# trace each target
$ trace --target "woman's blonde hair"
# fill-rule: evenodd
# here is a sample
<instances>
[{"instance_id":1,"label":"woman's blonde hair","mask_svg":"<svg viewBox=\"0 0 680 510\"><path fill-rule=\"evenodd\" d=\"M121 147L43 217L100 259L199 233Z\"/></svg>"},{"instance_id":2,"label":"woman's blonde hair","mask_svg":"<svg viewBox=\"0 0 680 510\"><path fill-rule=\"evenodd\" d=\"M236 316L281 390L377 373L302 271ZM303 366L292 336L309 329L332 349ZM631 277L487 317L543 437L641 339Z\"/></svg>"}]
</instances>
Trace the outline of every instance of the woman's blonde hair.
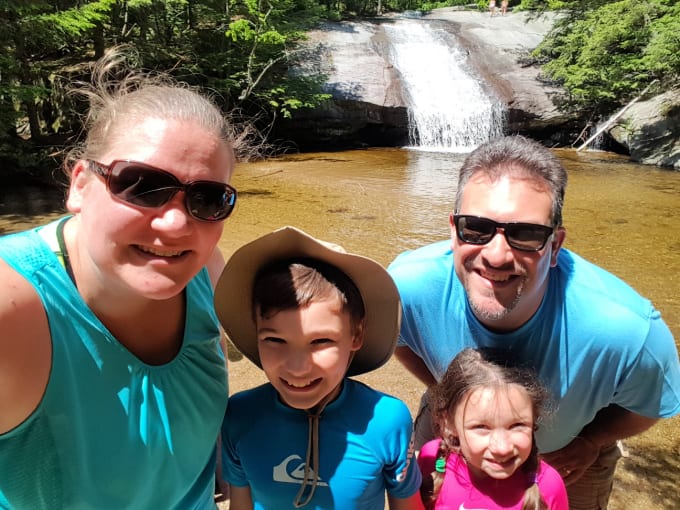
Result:
<instances>
[{"instance_id":1,"label":"woman's blonde hair","mask_svg":"<svg viewBox=\"0 0 680 510\"><path fill-rule=\"evenodd\" d=\"M236 144L232 126L213 99L184 83L176 81L165 73L139 71L135 52L126 46L117 46L108 50L104 56L92 65L90 82L73 82L68 93L85 99L89 105L83 124L82 140L66 154L63 167L68 175L74 162L80 159L99 159L116 142L125 137L130 125L151 118L169 119L191 122L220 140L233 151Z\"/></svg>"}]
</instances>

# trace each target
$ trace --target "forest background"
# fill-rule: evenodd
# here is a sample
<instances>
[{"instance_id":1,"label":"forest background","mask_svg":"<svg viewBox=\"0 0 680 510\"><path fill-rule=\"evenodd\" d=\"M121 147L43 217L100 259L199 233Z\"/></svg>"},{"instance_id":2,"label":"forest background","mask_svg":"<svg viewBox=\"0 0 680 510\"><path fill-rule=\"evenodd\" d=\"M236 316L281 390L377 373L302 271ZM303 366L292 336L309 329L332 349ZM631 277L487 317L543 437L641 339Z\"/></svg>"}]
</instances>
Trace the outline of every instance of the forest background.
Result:
<instances>
[{"instance_id":1,"label":"forest background","mask_svg":"<svg viewBox=\"0 0 680 510\"><path fill-rule=\"evenodd\" d=\"M168 72L178 79L210 91L226 114L231 115L239 132L254 137L243 146L261 149L255 152L261 156L278 147L266 136L279 118L293 115L296 109L313 108L330 98L320 88L324 77L302 77L288 71L299 63L305 32L325 20L369 18L387 13L458 5L487 11L487 0L470 5L468 0L452 0L436 3L417 0L69 0L0 0L0 174L15 181L39 179L58 166L56 154L66 145L77 142L86 105L66 92L68 84L75 80L89 81L89 65L113 45L128 44L138 52L138 67ZM552 31L527 60L527 65L540 65L543 79L562 86L565 93L559 104L565 110L578 110L584 117L601 118L619 109L653 82L654 93L677 87L680 81L680 2L676 0L510 0L511 10L529 10L537 16L548 10L561 12Z\"/></svg>"}]
</instances>

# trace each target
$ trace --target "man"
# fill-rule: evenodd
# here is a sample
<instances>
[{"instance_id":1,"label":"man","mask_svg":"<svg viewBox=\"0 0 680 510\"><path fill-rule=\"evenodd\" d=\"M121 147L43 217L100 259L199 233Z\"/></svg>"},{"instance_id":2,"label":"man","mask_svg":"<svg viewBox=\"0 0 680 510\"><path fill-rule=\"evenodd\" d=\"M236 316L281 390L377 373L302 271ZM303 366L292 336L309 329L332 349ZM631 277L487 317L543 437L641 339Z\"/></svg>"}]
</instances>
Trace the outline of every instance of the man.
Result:
<instances>
[{"instance_id":1,"label":"man","mask_svg":"<svg viewBox=\"0 0 680 510\"><path fill-rule=\"evenodd\" d=\"M566 233L561 221L567 175L559 160L540 144L521 137L506 137L483 145L468 156L460 171L454 212L450 217L452 241L439 242L398 256L389 269L398 286L403 304L403 320L396 355L403 365L428 386L440 379L453 357L465 347L504 347L533 367L553 395L556 406L553 418L538 429L538 445L545 459L564 476L572 509L606 509L619 452L616 441L646 431L659 419L680 413L680 366L672 334L652 304L619 279L562 247ZM420 445L431 436L426 395L417 425Z\"/></svg>"}]
</instances>

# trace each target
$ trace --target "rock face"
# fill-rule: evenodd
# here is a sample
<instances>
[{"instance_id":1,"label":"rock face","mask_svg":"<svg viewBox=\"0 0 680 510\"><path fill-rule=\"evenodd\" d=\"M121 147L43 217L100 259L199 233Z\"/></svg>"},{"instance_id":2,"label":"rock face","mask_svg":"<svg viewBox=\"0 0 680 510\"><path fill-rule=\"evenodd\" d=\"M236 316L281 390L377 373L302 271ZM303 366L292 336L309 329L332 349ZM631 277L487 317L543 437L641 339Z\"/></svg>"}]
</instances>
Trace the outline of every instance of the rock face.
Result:
<instances>
[{"instance_id":1,"label":"rock face","mask_svg":"<svg viewBox=\"0 0 680 510\"><path fill-rule=\"evenodd\" d=\"M609 131L610 135L618 142L627 147L633 160L639 163L670 167L680 171L680 89L676 89L646 100L637 102L629 108Z\"/></svg>"},{"instance_id":2,"label":"rock face","mask_svg":"<svg viewBox=\"0 0 680 510\"><path fill-rule=\"evenodd\" d=\"M333 97L324 107L313 110L300 110L290 119L279 121L274 136L280 139L293 141L300 150L324 150L368 146L402 146L408 144L408 109L399 73L389 61L389 44L383 25L395 21L389 18L382 18L373 22L327 23L318 30L309 33L309 41L304 55L305 66L296 72L325 76L326 89ZM552 19L529 20L523 12L491 17L486 13L463 11L445 8L435 10L423 17L423 21L451 34L457 44L467 51L469 62L485 87L505 104L508 112L506 132L523 134L555 143L571 144L571 133L577 130L578 118L558 112L550 97L559 91L537 80L538 68L520 65L519 59L538 45L552 25Z\"/></svg>"},{"instance_id":3,"label":"rock face","mask_svg":"<svg viewBox=\"0 0 680 510\"><path fill-rule=\"evenodd\" d=\"M486 13L440 9L425 17L440 19L450 24L460 43L469 50L470 60L483 80L502 98L508 109L506 133L523 134L536 139L563 144L571 143L570 133L579 123L578 117L559 111L551 99L555 96L561 94L562 90L546 84L539 79L539 68L521 64L531 51L538 46L553 25L554 16L550 15L537 19L530 19L526 13L510 13L504 16L490 16Z\"/></svg>"},{"instance_id":4,"label":"rock face","mask_svg":"<svg viewBox=\"0 0 680 510\"><path fill-rule=\"evenodd\" d=\"M317 150L365 146L393 146L406 145L408 141L408 114L399 77L382 52L384 39L379 24L366 22L346 22L342 23L326 23L318 30L308 33L309 41L301 60L306 64L296 71L308 75L325 75L325 91L332 94L332 99L322 107L314 110L300 110L290 119L280 120L275 134L281 139L292 140L302 150Z\"/></svg>"},{"instance_id":5,"label":"rock face","mask_svg":"<svg viewBox=\"0 0 680 510\"><path fill-rule=\"evenodd\" d=\"M274 139L293 142L299 150L336 150L368 146L403 146L409 144L409 120L407 98L399 71L390 62L391 45L385 29L386 24L395 23L398 17L383 17L373 21L329 23L310 33L303 60L306 64L295 72L325 77L325 90L333 96L322 108L296 111L293 118L279 121L273 132ZM572 146L584 134L585 119L558 110L552 98L564 92L541 81L538 67L521 64L553 26L554 15L532 20L523 12L491 17L488 13L442 8L418 18L435 30L445 32L452 45L465 49L468 63L486 92L503 102L507 112L505 132L509 134L525 134L548 145ZM634 161L680 169L680 89L632 105L607 134L621 152L628 150Z\"/></svg>"}]
</instances>

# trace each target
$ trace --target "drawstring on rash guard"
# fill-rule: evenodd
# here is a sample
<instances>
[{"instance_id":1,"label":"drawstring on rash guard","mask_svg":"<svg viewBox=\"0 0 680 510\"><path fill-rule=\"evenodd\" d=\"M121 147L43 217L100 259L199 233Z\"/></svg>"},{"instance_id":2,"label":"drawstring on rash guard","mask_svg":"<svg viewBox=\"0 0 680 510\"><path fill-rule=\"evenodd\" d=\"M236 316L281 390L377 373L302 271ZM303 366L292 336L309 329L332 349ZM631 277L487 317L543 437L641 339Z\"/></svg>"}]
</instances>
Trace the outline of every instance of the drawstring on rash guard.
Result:
<instances>
[{"instance_id":1,"label":"drawstring on rash guard","mask_svg":"<svg viewBox=\"0 0 680 510\"><path fill-rule=\"evenodd\" d=\"M312 500L318 484L319 478L319 421L323 411L331 399L335 397L335 391L331 391L314 408L307 410L308 424L308 441L305 462L305 468L302 481L301 486L293 502L294 508L300 508L306 505ZM350 355L348 363L348 369L354 357L355 350ZM307 496L303 499L305 492L308 492ZM342 386L342 381L338 386Z\"/></svg>"},{"instance_id":2,"label":"drawstring on rash guard","mask_svg":"<svg viewBox=\"0 0 680 510\"><path fill-rule=\"evenodd\" d=\"M295 508L300 508L308 504L313 497L318 483L319 475L319 420L327 402L325 402L317 406L318 412L308 412L308 440L304 474L301 486L295 498L294 503ZM309 486L309 490L305 500L302 499Z\"/></svg>"}]
</instances>

